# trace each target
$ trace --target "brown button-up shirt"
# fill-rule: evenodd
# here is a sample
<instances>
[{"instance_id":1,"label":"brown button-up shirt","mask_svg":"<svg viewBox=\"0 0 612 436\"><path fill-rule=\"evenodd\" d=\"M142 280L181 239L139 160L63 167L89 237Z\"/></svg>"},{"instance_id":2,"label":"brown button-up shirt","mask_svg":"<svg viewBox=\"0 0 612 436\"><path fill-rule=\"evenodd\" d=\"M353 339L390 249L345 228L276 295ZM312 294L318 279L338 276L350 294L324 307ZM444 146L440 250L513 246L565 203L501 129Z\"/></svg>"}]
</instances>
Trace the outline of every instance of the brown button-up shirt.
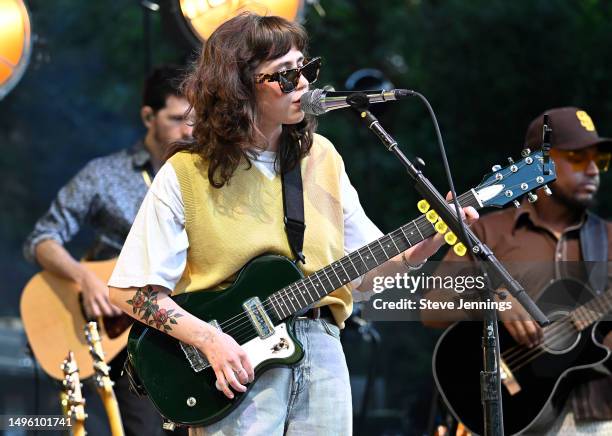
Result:
<instances>
[{"instance_id":1,"label":"brown button-up shirt","mask_svg":"<svg viewBox=\"0 0 612 436\"><path fill-rule=\"evenodd\" d=\"M471 227L475 233L486 245L490 247L496 256L532 298L536 298L547 285L556 279L571 277L583 280L587 277L583 263L580 242L580 229L584 221L568 228L562 234L555 233L550 226L539 218L536 209L525 201L519 209L510 208L484 216ZM612 419L612 375L578 385L573 392L570 399L573 411L578 420L594 419L603 420ZM608 243L608 260L612 260L612 223L607 221ZM450 250L444 260L458 261L462 260ZM612 335L608 334L604 343L610 348L612 341ZM608 274L608 283L612 282L610 275L612 271L609 263Z\"/></svg>"}]
</instances>

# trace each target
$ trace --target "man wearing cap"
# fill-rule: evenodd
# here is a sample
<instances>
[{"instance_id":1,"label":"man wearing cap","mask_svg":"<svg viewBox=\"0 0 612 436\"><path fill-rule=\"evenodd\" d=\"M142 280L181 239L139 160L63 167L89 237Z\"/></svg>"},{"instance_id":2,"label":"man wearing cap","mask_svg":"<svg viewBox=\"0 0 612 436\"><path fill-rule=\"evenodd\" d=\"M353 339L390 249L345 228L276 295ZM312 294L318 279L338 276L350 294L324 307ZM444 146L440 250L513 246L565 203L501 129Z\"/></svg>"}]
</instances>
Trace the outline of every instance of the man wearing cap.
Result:
<instances>
[{"instance_id":1,"label":"man wearing cap","mask_svg":"<svg viewBox=\"0 0 612 436\"><path fill-rule=\"evenodd\" d=\"M532 150L541 148L543 119L544 114L548 114L551 133L551 154L556 166L557 180L550 185L552 196L539 195L537 203L523 201L519 209L507 208L483 217L471 227L479 238L488 245L533 299L553 280L565 277L580 278L585 284L592 285L595 279L605 287L609 286L611 269L606 261L612 259L612 223L603 220L588 210L595 205L601 174L608 170L612 147L612 139L599 137L592 120L585 111L575 107L548 109L529 125L526 136L526 146ZM571 394L563 412L551 427L550 434L612 434L612 375L578 385ZM542 329L528 317L516 301L509 297L513 302L513 310L499 312L500 320L516 341L531 347L535 346L541 339ZM598 280L592 274L588 280L584 259L601 261L604 268L597 271ZM450 250L443 261L456 261L461 260ZM612 331L603 339L606 346L612 349ZM442 323L429 320L426 325L441 327ZM600 259L593 259L592 250L595 245Z\"/></svg>"}]
</instances>

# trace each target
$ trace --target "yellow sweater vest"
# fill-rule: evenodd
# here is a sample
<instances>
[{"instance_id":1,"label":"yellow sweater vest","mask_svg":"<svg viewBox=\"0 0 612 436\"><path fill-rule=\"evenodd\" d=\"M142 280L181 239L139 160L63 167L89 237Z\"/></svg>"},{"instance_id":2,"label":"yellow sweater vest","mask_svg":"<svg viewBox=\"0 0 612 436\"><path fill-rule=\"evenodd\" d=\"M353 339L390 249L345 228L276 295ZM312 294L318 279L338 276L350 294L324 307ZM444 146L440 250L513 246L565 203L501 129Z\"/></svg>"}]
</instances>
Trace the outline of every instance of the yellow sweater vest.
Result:
<instances>
[{"instance_id":1,"label":"yellow sweater vest","mask_svg":"<svg viewBox=\"0 0 612 436\"><path fill-rule=\"evenodd\" d=\"M207 164L198 155L184 152L174 155L169 161L177 174L185 211L185 224L189 242L186 267L182 277L174 290L174 294L205 289L222 289L229 286L237 273L248 261L257 256L268 253L278 254L292 258L284 225L281 178L277 175L272 181L253 166L249 170L246 162L238 168L228 183L219 189L212 187L208 180ZM299 264L303 272L308 275L344 256L344 227L340 181L344 166L342 159L329 140L316 134L310 154L301 161L304 196L304 209L306 226L303 251L306 258L306 265ZM347 285L324 297L316 306L329 305L337 324L342 327L352 310L351 288Z\"/></svg>"}]
</instances>

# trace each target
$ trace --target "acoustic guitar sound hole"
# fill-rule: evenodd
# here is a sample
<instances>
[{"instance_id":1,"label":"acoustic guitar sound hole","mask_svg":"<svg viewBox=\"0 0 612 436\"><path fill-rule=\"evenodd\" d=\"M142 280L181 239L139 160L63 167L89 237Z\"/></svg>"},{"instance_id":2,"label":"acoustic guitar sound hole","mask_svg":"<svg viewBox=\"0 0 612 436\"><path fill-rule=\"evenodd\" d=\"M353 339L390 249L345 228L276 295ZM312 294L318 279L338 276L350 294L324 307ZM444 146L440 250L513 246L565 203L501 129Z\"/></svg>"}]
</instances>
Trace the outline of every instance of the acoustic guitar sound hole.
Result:
<instances>
[{"instance_id":1,"label":"acoustic guitar sound hole","mask_svg":"<svg viewBox=\"0 0 612 436\"><path fill-rule=\"evenodd\" d=\"M543 348L548 352L552 354L563 354L570 351L579 343L581 335L569 318L566 318L567 312L558 312L548 315L550 320L553 321L551 325L543 329Z\"/></svg>"}]
</instances>

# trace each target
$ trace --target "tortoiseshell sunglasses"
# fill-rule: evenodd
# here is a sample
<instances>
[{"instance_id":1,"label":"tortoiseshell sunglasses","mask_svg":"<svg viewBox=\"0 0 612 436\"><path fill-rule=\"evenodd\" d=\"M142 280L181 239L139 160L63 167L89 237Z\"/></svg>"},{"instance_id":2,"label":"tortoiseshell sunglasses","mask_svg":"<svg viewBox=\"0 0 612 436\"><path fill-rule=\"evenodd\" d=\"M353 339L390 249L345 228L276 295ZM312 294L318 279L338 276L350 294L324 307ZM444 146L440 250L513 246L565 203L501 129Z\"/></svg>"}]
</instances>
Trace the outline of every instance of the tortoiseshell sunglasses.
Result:
<instances>
[{"instance_id":1,"label":"tortoiseshell sunglasses","mask_svg":"<svg viewBox=\"0 0 612 436\"><path fill-rule=\"evenodd\" d=\"M257 74L255 77L255 83L272 82L278 82L280 88L283 93L289 93L293 91L297 88L301 74L302 74L311 85L313 83L317 80L321 65L321 57L317 57L309 60L302 66L294 69L284 70L269 74Z\"/></svg>"}]
</instances>

